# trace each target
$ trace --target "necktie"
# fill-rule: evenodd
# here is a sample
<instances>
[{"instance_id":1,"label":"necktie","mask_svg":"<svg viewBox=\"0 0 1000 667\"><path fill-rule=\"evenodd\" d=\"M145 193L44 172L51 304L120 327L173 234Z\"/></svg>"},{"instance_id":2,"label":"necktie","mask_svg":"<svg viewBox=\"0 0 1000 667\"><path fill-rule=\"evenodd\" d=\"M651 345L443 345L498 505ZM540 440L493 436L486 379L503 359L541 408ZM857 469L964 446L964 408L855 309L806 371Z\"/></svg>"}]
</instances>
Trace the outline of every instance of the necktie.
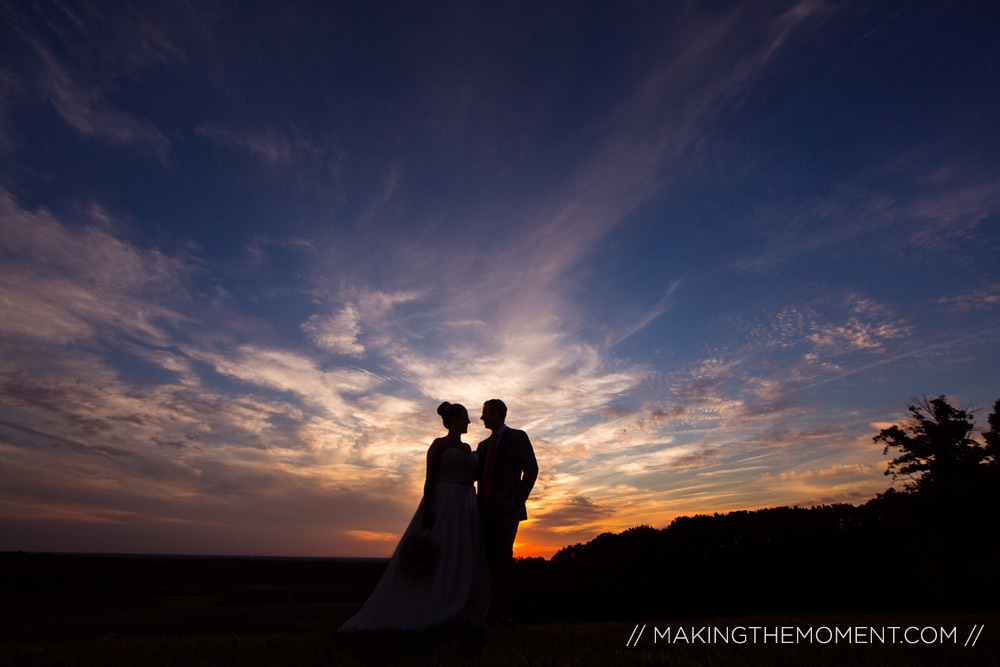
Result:
<instances>
[{"instance_id":1,"label":"necktie","mask_svg":"<svg viewBox=\"0 0 1000 667\"><path fill-rule=\"evenodd\" d=\"M497 436L495 432L491 437L491 439L483 483L483 496L488 498L491 494L491 484L496 453L498 447Z\"/></svg>"}]
</instances>

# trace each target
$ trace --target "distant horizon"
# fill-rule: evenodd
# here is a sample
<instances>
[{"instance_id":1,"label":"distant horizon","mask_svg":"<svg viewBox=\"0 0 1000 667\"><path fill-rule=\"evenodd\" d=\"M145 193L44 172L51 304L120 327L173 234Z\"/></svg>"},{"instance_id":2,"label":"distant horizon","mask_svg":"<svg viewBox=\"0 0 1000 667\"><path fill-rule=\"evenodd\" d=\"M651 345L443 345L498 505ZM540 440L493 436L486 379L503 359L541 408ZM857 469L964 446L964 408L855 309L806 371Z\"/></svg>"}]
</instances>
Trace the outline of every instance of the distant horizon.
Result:
<instances>
[{"instance_id":1,"label":"distant horizon","mask_svg":"<svg viewBox=\"0 0 1000 667\"><path fill-rule=\"evenodd\" d=\"M384 555L351 556L305 555L244 554L220 553L142 552L64 551L17 549L0 549L0 553L19 553L43 555L78 555L110 557L219 558L249 559L298 560L386 561L391 558L397 542L393 542L393 548ZM727 511L680 515L674 519L687 517L725 515L736 512L754 512L787 507L794 509L813 509L827 504L805 506L797 505L783 505L768 507L737 509ZM588 538L561 546L550 552L525 554L524 549L515 547L514 558L541 558L548 560L562 549L580 544L588 543L605 533L598 533ZM620 530L604 532L616 534L644 525L655 530L668 529L673 520L666 525L656 526L645 524L636 524ZM874 497L855 503L843 503L857 507L875 498Z\"/></svg>"},{"instance_id":2,"label":"distant horizon","mask_svg":"<svg viewBox=\"0 0 1000 667\"><path fill-rule=\"evenodd\" d=\"M167 558L190 559L252 559L275 560L322 561L388 561L390 557L356 557L334 556L291 556L257 555L217 554L148 553L116 553L94 552L65 552L13 550L11 551L0 551L0 554L51 555L56 556L86 556L116 558Z\"/></svg>"}]
</instances>

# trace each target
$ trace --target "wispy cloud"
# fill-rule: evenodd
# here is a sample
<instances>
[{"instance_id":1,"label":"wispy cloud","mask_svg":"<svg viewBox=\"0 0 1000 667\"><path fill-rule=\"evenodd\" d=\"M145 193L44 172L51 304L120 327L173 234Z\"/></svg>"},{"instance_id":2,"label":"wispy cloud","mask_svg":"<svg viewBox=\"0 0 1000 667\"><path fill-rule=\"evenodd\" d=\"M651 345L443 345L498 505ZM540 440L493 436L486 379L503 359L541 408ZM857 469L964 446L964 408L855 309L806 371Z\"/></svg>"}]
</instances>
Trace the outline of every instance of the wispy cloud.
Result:
<instances>
[{"instance_id":1,"label":"wispy cloud","mask_svg":"<svg viewBox=\"0 0 1000 667\"><path fill-rule=\"evenodd\" d=\"M34 106L38 100L47 100L69 126L87 137L152 155L165 165L170 158L172 143L165 132L152 120L136 110L124 108L120 100L127 99L140 73L185 62L188 56L186 44L202 22L194 18L191 8L185 6L141 7L109 6L100 0L75 3L7 3L4 10L9 29L6 34L15 47L11 51L20 75L16 81L2 74L4 94L0 94L0 119L6 106L15 103ZM5 123L0 129L0 140L17 141L8 136Z\"/></svg>"},{"instance_id":2,"label":"wispy cloud","mask_svg":"<svg viewBox=\"0 0 1000 667\"><path fill-rule=\"evenodd\" d=\"M681 284L681 280L674 280L666 290L661 298L653 305L640 314L637 320L627 325L624 330L609 337L606 343L606 347L612 347L640 331L665 313L669 311L673 304L673 294Z\"/></svg>"},{"instance_id":3,"label":"wispy cloud","mask_svg":"<svg viewBox=\"0 0 1000 667\"><path fill-rule=\"evenodd\" d=\"M733 262L733 268L744 271L765 272L778 270L788 263L827 249L874 235L898 223L900 213L895 198L888 195L850 189L845 192L836 191L828 193L820 202L787 202L780 205L770 204L767 210L760 213L755 221L746 225L759 231L765 238L757 250Z\"/></svg>"},{"instance_id":4,"label":"wispy cloud","mask_svg":"<svg viewBox=\"0 0 1000 667\"><path fill-rule=\"evenodd\" d=\"M348 303L341 311L330 317L321 319L316 315L311 316L302 326L303 330L307 333L316 345L330 352L358 357L364 356L365 347L358 342L358 336L361 331L360 324L360 316L357 308Z\"/></svg>"},{"instance_id":5,"label":"wispy cloud","mask_svg":"<svg viewBox=\"0 0 1000 667\"><path fill-rule=\"evenodd\" d=\"M360 369L338 368L327 370L320 369L315 361L296 353L284 350L267 349L246 345L224 356L203 353L193 349L187 349L189 355L212 364L217 372L248 382L281 391L294 393L334 416L343 416L350 413L351 408L344 398L345 394L358 395L369 392L382 382L375 374Z\"/></svg>"},{"instance_id":6,"label":"wispy cloud","mask_svg":"<svg viewBox=\"0 0 1000 667\"><path fill-rule=\"evenodd\" d=\"M104 91L97 86L79 82L65 69L58 62L45 47L36 44L36 49L44 68L39 84L64 120L72 127L85 135L150 152L165 162L170 154L170 141L152 122L137 115L116 109L106 101Z\"/></svg>"},{"instance_id":7,"label":"wispy cloud","mask_svg":"<svg viewBox=\"0 0 1000 667\"><path fill-rule=\"evenodd\" d=\"M839 185L831 188L819 201L771 203L751 220L745 221L745 226L763 238L747 242L750 254L733 262L734 269L758 272L773 272L794 261L847 244L869 239L893 253L910 253L915 247L936 253L948 251L977 237L981 223L1000 212L1000 187L991 181L983 181L978 174L957 173L946 165L936 165L928 171L915 172L912 167L887 179L884 169L868 179L848 186Z\"/></svg>"},{"instance_id":8,"label":"wispy cloud","mask_svg":"<svg viewBox=\"0 0 1000 667\"><path fill-rule=\"evenodd\" d=\"M22 210L7 191L0 191L0 243L8 257L0 274L0 285L6 304L7 315L0 325L7 333L63 344L96 337L111 331L135 335L151 342L165 341L164 326L185 320L186 316L164 304L194 269L180 260L167 257L156 251L143 251L122 242L94 225L73 229L62 224L44 210L32 212Z\"/></svg>"},{"instance_id":9,"label":"wispy cloud","mask_svg":"<svg viewBox=\"0 0 1000 667\"><path fill-rule=\"evenodd\" d=\"M756 15L754 11L738 9L708 21L694 12L686 18L691 23L677 29L677 47L658 61L644 81L611 114L605 137L591 156L570 177L562 193L531 216L532 232L525 237L524 258L530 278L547 282L558 277L584 255L610 229L672 179L680 161L709 130L709 124L726 105L732 103L765 68L769 60L800 24L822 14L823 3L802 1L778 16Z\"/></svg>"},{"instance_id":10,"label":"wispy cloud","mask_svg":"<svg viewBox=\"0 0 1000 667\"><path fill-rule=\"evenodd\" d=\"M71 5L59 2L34 5L19 12L19 22L30 26L37 21L45 26L47 32L72 59L112 67L129 72L153 66L168 64L184 60L186 55L178 37L193 21L188 8L183 6L145 7L114 7L114 12L101 0L88 0ZM44 31L33 31L37 35Z\"/></svg>"},{"instance_id":11,"label":"wispy cloud","mask_svg":"<svg viewBox=\"0 0 1000 667\"><path fill-rule=\"evenodd\" d=\"M821 324L816 322L806 339L821 349L843 352L862 350L882 351L887 340L902 338L909 332L909 327L903 320L892 317L885 306L872 299L856 299L849 307L850 314L846 322Z\"/></svg>"},{"instance_id":12,"label":"wispy cloud","mask_svg":"<svg viewBox=\"0 0 1000 667\"><path fill-rule=\"evenodd\" d=\"M195 133L218 146L241 149L271 165L280 166L294 166L326 159L326 152L318 148L305 138L297 138L270 126L260 130L251 130L235 129L214 123L207 123L196 128Z\"/></svg>"},{"instance_id":13,"label":"wispy cloud","mask_svg":"<svg viewBox=\"0 0 1000 667\"><path fill-rule=\"evenodd\" d=\"M934 183L934 187L907 206L906 213L911 217L925 223L916 227L911 238L916 245L932 249L951 248L956 242L974 239L981 222L1000 213L1000 185L994 182L970 182L966 179L949 179L942 183Z\"/></svg>"},{"instance_id":14,"label":"wispy cloud","mask_svg":"<svg viewBox=\"0 0 1000 667\"><path fill-rule=\"evenodd\" d=\"M973 289L967 293L954 296L942 297L938 299L938 303L957 309L962 310L986 308L990 308L1000 306L1000 284L991 284L984 287Z\"/></svg>"}]
</instances>

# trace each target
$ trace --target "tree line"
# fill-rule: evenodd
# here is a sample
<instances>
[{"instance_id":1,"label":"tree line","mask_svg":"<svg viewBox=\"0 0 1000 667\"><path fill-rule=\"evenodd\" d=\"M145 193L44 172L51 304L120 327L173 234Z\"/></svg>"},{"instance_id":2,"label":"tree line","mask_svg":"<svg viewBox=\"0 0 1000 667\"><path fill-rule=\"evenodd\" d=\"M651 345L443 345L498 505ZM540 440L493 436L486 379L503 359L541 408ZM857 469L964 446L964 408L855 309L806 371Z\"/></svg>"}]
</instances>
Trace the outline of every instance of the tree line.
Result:
<instances>
[{"instance_id":1,"label":"tree line","mask_svg":"<svg viewBox=\"0 0 1000 667\"><path fill-rule=\"evenodd\" d=\"M885 473L903 484L900 490L892 487L860 506L837 504L808 508L784 507L677 518L663 530L641 525L617 534L605 533L586 543L564 547L549 560L530 558L516 561L515 588L517 614L525 620L641 619L654 617L782 612L996 611L1000 594L997 528L1000 517L1000 399L995 403L982 439L977 441L973 409L954 407L944 396L914 401L904 423L881 430L874 438L892 458Z\"/></svg>"}]
</instances>

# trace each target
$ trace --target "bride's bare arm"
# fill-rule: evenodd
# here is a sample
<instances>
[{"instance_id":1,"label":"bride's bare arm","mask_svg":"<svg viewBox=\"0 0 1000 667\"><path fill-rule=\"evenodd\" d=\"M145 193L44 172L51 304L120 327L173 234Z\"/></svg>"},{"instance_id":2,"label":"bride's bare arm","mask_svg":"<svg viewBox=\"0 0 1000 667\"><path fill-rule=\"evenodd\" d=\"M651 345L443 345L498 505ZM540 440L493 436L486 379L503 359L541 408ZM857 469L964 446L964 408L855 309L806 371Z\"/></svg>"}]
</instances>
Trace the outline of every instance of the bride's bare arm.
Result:
<instances>
[{"instance_id":1,"label":"bride's bare arm","mask_svg":"<svg viewBox=\"0 0 1000 667\"><path fill-rule=\"evenodd\" d=\"M445 447L442 439L436 439L429 448L427 454L427 468L424 488L423 505L423 511L422 528L430 528L433 522L432 505L432 499L440 464L441 455Z\"/></svg>"}]
</instances>

